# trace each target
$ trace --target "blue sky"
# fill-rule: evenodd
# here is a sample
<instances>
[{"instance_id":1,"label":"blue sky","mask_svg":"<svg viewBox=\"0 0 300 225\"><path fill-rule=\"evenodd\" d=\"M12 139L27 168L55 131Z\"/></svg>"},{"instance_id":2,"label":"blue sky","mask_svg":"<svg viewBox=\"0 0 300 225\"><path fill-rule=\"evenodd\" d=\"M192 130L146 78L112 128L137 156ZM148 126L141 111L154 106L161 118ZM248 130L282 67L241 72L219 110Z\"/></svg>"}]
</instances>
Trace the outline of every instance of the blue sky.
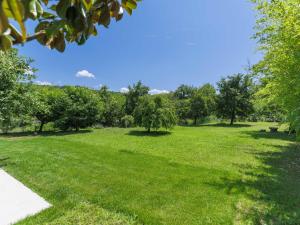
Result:
<instances>
[{"instance_id":1,"label":"blue sky","mask_svg":"<svg viewBox=\"0 0 300 225\"><path fill-rule=\"evenodd\" d=\"M139 80L154 89L165 90L173 90L181 84L186 84L198 86L208 82L214 84L223 76L244 71L249 61L253 64L259 60L260 56L256 51L256 42L251 38L255 21L255 13L252 9L253 5L247 0L191 0L185 1L163 0L143 0L132 16L127 16L120 22L111 24L109 29L100 27L100 36L91 38L83 47L71 43L63 54L41 46L36 41L19 48L21 53L35 59L33 66L39 69L37 81L61 85L67 84L74 85L82 85L94 88L104 84L108 85L111 89L116 91ZM89 77L78 77L79 70L84 75Z\"/></svg>"}]
</instances>

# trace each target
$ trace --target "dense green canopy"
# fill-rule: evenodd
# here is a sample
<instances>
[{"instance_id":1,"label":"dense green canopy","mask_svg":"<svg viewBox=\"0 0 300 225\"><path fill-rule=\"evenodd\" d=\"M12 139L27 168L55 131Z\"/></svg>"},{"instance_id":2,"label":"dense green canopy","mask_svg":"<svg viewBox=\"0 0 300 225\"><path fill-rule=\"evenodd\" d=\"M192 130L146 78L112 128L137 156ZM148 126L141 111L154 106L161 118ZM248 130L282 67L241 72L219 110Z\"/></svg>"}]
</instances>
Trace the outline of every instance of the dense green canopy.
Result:
<instances>
[{"instance_id":1,"label":"dense green canopy","mask_svg":"<svg viewBox=\"0 0 300 225\"><path fill-rule=\"evenodd\" d=\"M62 52L65 50L66 42L75 42L80 45L85 43L90 36L98 34L97 25L101 25L108 27L112 18L118 21L122 19L124 9L130 14L132 14L132 10L136 9L138 0L109 0L60 0L56 1L52 0L0 0L0 49L5 50L10 49L15 44L19 44L36 39L41 44ZM36 22L35 33L29 36L24 22L28 20L32 20ZM13 21L17 22L20 28L20 32L14 25Z\"/></svg>"},{"instance_id":2,"label":"dense green canopy","mask_svg":"<svg viewBox=\"0 0 300 225\"><path fill-rule=\"evenodd\" d=\"M261 77L261 82L264 87L260 92L261 96L267 97L271 100L276 102L289 112L289 121L291 122L292 128L300 132L300 16L300 0L276 0L278 1L255 0L259 16L256 29L257 29L256 37L260 43L260 48L264 54L264 58L254 68L254 72Z\"/></svg>"}]
</instances>

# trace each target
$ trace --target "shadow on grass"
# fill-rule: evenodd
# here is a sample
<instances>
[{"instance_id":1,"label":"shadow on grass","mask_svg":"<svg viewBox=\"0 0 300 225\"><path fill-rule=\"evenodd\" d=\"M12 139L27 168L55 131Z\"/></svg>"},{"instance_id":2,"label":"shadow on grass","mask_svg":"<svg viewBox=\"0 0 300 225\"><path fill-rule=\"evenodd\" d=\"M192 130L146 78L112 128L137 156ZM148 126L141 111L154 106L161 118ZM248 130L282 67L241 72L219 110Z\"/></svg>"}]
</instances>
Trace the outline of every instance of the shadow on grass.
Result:
<instances>
[{"instance_id":1,"label":"shadow on grass","mask_svg":"<svg viewBox=\"0 0 300 225\"><path fill-rule=\"evenodd\" d=\"M144 136L155 137L166 136L171 134L171 132L167 131L151 131L150 133L146 131L132 130L127 133L127 135L134 136Z\"/></svg>"},{"instance_id":2,"label":"shadow on grass","mask_svg":"<svg viewBox=\"0 0 300 225\"><path fill-rule=\"evenodd\" d=\"M90 130L82 130L78 131L47 131L39 133L31 132L17 132L5 134L0 134L0 137L11 138L25 137L44 136L46 137L51 136L62 136L78 134L83 134L93 132Z\"/></svg>"},{"instance_id":3,"label":"shadow on grass","mask_svg":"<svg viewBox=\"0 0 300 225\"><path fill-rule=\"evenodd\" d=\"M267 139L277 139L289 141L296 141L296 135L294 134L290 134L283 132L279 132L273 133L269 132L251 131L242 131L243 134L246 134L251 136L256 139L262 139L260 138Z\"/></svg>"},{"instance_id":4,"label":"shadow on grass","mask_svg":"<svg viewBox=\"0 0 300 225\"><path fill-rule=\"evenodd\" d=\"M2 157L4 158L0 158L0 169L3 167L7 166L8 164L9 157Z\"/></svg>"},{"instance_id":5,"label":"shadow on grass","mask_svg":"<svg viewBox=\"0 0 300 225\"><path fill-rule=\"evenodd\" d=\"M230 179L225 176L220 183L210 184L219 189L224 190L229 194L236 194L246 196L255 202L253 205L241 205L237 206L239 217L248 222L251 221L251 224L275 224L273 225L289 224L293 225L300 224L300 143L295 143L285 147L281 146L274 146L278 151L259 152L253 153L257 159L261 161L262 165L258 167L254 167L250 165L238 165L239 171L241 175L239 179Z\"/></svg>"},{"instance_id":6,"label":"shadow on grass","mask_svg":"<svg viewBox=\"0 0 300 225\"><path fill-rule=\"evenodd\" d=\"M203 126L214 127L218 127L227 128L225 127L232 128L239 128L250 127L253 125L247 124L237 124L239 123L231 125L226 123L218 123L216 124L204 124L199 126Z\"/></svg>"},{"instance_id":7,"label":"shadow on grass","mask_svg":"<svg viewBox=\"0 0 300 225\"><path fill-rule=\"evenodd\" d=\"M194 124L188 125L181 125L179 126L186 127L214 127L231 128L237 128L250 127L253 125L247 124L235 124L231 125L227 123L214 123L212 124L204 124L192 125Z\"/></svg>"}]
</instances>

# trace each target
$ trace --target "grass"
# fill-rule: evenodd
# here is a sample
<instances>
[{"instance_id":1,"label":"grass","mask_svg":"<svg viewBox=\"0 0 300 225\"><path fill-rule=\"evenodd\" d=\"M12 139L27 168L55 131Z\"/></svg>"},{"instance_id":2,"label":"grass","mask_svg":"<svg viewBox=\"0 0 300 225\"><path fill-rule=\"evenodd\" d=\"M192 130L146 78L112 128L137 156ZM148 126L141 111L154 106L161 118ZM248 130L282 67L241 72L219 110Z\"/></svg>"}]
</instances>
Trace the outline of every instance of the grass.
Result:
<instances>
[{"instance_id":1,"label":"grass","mask_svg":"<svg viewBox=\"0 0 300 225\"><path fill-rule=\"evenodd\" d=\"M121 129L115 128L83 131L79 133L46 133L40 136L32 136L28 134L15 134L0 137L0 158L9 158L0 162L4 169L38 193L51 203L53 207L37 215L24 220L20 224L124 224L170 224L174 225L213 224L219 225L226 224L300 224L300 146L295 142L293 137L283 133L274 134L258 132L262 129L268 129L269 123L250 123L229 127L224 125L212 124L196 127L177 127L171 132L159 132L148 135L141 129Z\"/></svg>"}]
</instances>

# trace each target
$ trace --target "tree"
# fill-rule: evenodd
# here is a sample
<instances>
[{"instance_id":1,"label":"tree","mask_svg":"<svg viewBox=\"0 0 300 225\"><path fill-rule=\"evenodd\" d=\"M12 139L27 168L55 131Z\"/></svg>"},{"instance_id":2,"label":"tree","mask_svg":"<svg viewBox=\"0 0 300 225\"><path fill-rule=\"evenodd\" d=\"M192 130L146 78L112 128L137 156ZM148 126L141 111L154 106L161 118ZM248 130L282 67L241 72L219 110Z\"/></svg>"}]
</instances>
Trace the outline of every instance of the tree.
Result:
<instances>
[{"instance_id":1,"label":"tree","mask_svg":"<svg viewBox=\"0 0 300 225\"><path fill-rule=\"evenodd\" d=\"M18 121L18 116L27 114L30 107L28 107L31 103L30 94L29 96L28 87L30 85L29 81L34 77L32 68L30 68L30 64L32 60L24 57L18 56L17 50L11 50L6 52L0 52L0 126L2 131L6 133L17 125Z\"/></svg>"},{"instance_id":2,"label":"tree","mask_svg":"<svg viewBox=\"0 0 300 225\"><path fill-rule=\"evenodd\" d=\"M216 90L212 85L208 83L209 84L205 84L198 89L198 93L202 96L205 102L207 109L207 114L210 115L215 112L216 108L216 104L217 97Z\"/></svg>"},{"instance_id":3,"label":"tree","mask_svg":"<svg viewBox=\"0 0 300 225\"><path fill-rule=\"evenodd\" d=\"M204 96L198 91L196 94L194 94L191 100L191 115L194 120L194 125L198 125L197 124L198 119L203 118L209 115L207 103L205 100Z\"/></svg>"},{"instance_id":4,"label":"tree","mask_svg":"<svg viewBox=\"0 0 300 225\"><path fill-rule=\"evenodd\" d=\"M127 94L126 95L125 111L128 115L132 115L133 111L134 113L135 108L137 105L140 97L147 95L150 89L147 86L143 85L141 81L139 81L131 87L130 85L128 88L129 90Z\"/></svg>"},{"instance_id":5,"label":"tree","mask_svg":"<svg viewBox=\"0 0 300 225\"><path fill-rule=\"evenodd\" d=\"M114 93L110 92L107 86L103 86L99 91L99 95L102 103L103 103L103 110L101 118L99 122L103 124L105 126L116 126L120 125L122 117L125 115L124 108L125 101L124 96L119 94L120 93Z\"/></svg>"},{"instance_id":6,"label":"tree","mask_svg":"<svg viewBox=\"0 0 300 225\"><path fill-rule=\"evenodd\" d=\"M180 122L184 122L182 123L186 124L189 122L187 121L190 117L191 119L191 103L190 99L175 99L175 104L176 114Z\"/></svg>"},{"instance_id":7,"label":"tree","mask_svg":"<svg viewBox=\"0 0 300 225\"><path fill-rule=\"evenodd\" d=\"M79 45L84 44L87 39L93 35L97 35L97 25L102 25L108 27L112 18L118 21L122 19L124 8L130 16L135 8L136 9L138 0L122 0L122 4L117 0L59 0L55 1L51 0L0 0L0 49L5 50L10 49L15 44L22 44L34 40L53 49L63 52L65 48L66 42L75 42ZM28 36L25 24L28 20L34 21L36 25L34 34ZM19 25L21 32L14 26L15 22Z\"/></svg>"},{"instance_id":8,"label":"tree","mask_svg":"<svg viewBox=\"0 0 300 225\"><path fill-rule=\"evenodd\" d=\"M59 119L55 121L57 127L63 130L67 130L73 127L77 132L81 128L86 128L93 125L97 120L99 114L101 110L101 105L100 105L96 95L93 91L87 88L81 87L72 87L71 86L63 88L68 97L68 101L64 104L65 109L64 114Z\"/></svg>"},{"instance_id":9,"label":"tree","mask_svg":"<svg viewBox=\"0 0 300 225\"><path fill-rule=\"evenodd\" d=\"M122 127L126 128L131 127L134 125L134 117L130 115L126 115L121 118L121 123Z\"/></svg>"},{"instance_id":10,"label":"tree","mask_svg":"<svg viewBox=\"0 0 300 225\"><path fill-rule=\"evenodd\" d=\"M32 109L32 115L40 121L39 133L40 132L44 131L43 130L44 125L50 122L54 122L60 120L60 118L64 115L66 108L70 103L68 97L64 91L60 88L54 87L36 86L33 92L34 100L33 106Z\"/></svg>"},{"instance_id":11,"label":"tree","mask_svg":"<svg viewBox=\"0 0 300 225\"><path fill-rule=\"evenodd\" d=\"M289 121L294 127L297 127L298 135L300 134L300 125L299 121L300 113L299 107L300 103L300 66L300 59L299 55L300 49L299 35L300 31L299 22L300 24L299 11L299 0L280 0L282 1L253 0L256 4L256 8L259 16L256 27L257 31L255 37L257 38L259 45L259 49L263 52L264 56L262 60L253 67L253 72L260 80L264 85L260 92L263 95L269 96L270 101L274 101L284 109L288 114Z\"/></svg>"},{"instance_id":12,"label":"tree","mask_svg":"<svg viewBox=\"0 0 300 225\"><path fill-rule=\"evenodd\" d=\"M244 117L250 114L253 110L252 97L253 94L252 89L252 85L253 87L252 81L249 76L247 76L240 74L236 74L238 75L229 76L225 79L224 77L218 84L218 89L219 93L218 100L218 114L223 118L230 119L230 125L233 125L234 121L237 116Z\"/></svg>"},{"instance_id":13,"label":"tree","mask_svg":"<svg viewBox=\"0 0 300 225\"><path fill-rule=\"evenodd\" d=\"M175 90L174 94L175 98L180 99L187 99L192 97L195 92L196 92L197 88L196 88L192 86L184 85L183 84L181 85Z\"/></svg>"},{"instance_id":14,"label":"tree","mask_svg":"<svg viewBox=\"0 0 300 225\"><path fill-rule=\"evenodd\" d=\"M157 130L161 128L169 129L173 128L176 124L177 120L175 111L167 100L161 96L155 96L153 97L148 95L141 98L134 112L135 123L139 126L144 127L149 133L153 129Z\"/></svg>"}]
</instances>

